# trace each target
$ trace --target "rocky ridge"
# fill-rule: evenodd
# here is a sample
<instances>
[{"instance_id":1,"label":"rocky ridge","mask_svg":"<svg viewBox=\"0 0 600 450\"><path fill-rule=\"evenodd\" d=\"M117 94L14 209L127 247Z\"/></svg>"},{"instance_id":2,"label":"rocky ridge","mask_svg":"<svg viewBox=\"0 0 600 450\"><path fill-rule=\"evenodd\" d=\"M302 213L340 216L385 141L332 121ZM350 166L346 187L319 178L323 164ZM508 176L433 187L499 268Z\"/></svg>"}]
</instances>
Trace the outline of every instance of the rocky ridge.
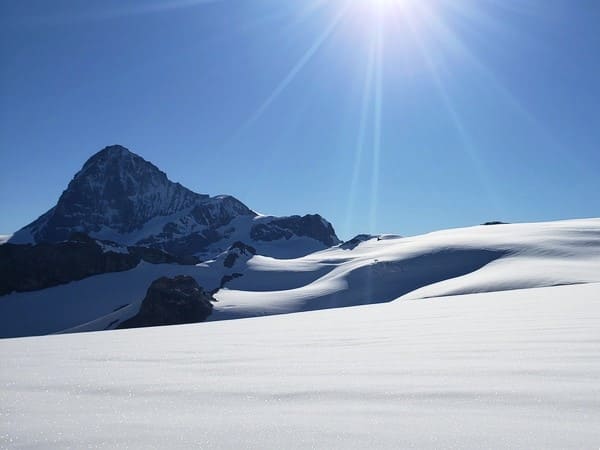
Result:
<instances>
[{"instance_id":1,"label":"rocky ridge","mask_svg":"<svg viewBox=\"0 0 600 450\"><path fill-rule=\"evenodd\" d=\"M121 245L157 248L174 255L197 255L203 258L209 258L222 252L237 240L271 243L275 241L287 241L294 238L309 238L319 243L323 249L339 242L331 224L318 215L280 217L260 216L237 199L227 195L211 197L205 194L198 194L171 180L154 165L118 144L105 148L91 157L74 177L60 197L56 205L36 220L14 234L9 242L15 244L57 243L67 240L73 232L82 232L96 239L113 241Z\"/></svg>"}]
</instances>

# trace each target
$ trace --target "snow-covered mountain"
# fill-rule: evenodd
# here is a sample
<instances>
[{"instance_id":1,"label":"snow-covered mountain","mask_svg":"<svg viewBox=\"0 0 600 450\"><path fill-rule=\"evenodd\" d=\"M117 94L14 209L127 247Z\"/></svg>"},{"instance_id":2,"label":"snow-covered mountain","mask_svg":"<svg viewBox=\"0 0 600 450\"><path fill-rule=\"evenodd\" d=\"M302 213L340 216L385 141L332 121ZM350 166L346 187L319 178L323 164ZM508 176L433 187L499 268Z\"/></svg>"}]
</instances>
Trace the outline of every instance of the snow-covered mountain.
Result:
<instances>
[{"instance_id":1,"label":"snow-covered mountain","mask_svg":"<svg viewBox=\"0 0 600 450\"><path fill-rule=\"evenodd\" d=\"M167 316L180 317L172 308L179 301L147 291L159 277L171 292L187 292L189 288L167 278L173 277L198 286L198 292L206 292L188 305L192 311L200 300L214 302L213 308L204 308L209 321L213 321L387 302L399 298L414 299L592 282L600 282L600 218L532 224L498 224L443 231L412 237L363 234L340 244L331 224L318 215L279 217L259 215L233 197L198 194L172 181L151 163L120 146L110 146L90 158L70 182L56 206L0 246L0 337L112 329L126 326L144 310L162 311L143 323L169 323Z\"/></svg>"},{"instance_id":2,"label":"snow-covered mountain","mask_svg":"<svg viewBox=\"0 0 600 450\"><path fill-rule=\"evenodd\" d=\"M197 255L205 258L223 252L235 241L253 242L267 254L296 256L339 243L331 224L318 215L294 216L280 218L259 215L234 197L226 195L211 197L193 192L178 183L170 181L164 173L151 163L121 146L114 145L105 148L91 157L74 177L53 208L12 236L8 242L16 244L49 242L54 243L64 241L74 232L83 232L94 238L112 241L119 244L154 247L178 255Z\"/></svg>"},{"instance_id":3,"label":"snow-covered mountain","mask_svg":"<svg viewBox=\"0 0 600 450\"><path fill-rule=\"evenodd\" d=\"M19 292L0 297L0 336L5 337L63 332L92 331L116 328L138 313L148 287L156 279L163 276L189 275L208 292L213 292L217 301L208 320L213 321L387 302L397 299L415 299L573 284L600 282L600 219L577 220L541 223L481 226L441 231L413 237L363 235L353 240L297 258L283 259L261 254L252 246L239 242L215 257L195 265L168 264L159 259L152 264L144 260L130 270L92 276L81 280L32 292Z\"/></svg>"}]
</instances>

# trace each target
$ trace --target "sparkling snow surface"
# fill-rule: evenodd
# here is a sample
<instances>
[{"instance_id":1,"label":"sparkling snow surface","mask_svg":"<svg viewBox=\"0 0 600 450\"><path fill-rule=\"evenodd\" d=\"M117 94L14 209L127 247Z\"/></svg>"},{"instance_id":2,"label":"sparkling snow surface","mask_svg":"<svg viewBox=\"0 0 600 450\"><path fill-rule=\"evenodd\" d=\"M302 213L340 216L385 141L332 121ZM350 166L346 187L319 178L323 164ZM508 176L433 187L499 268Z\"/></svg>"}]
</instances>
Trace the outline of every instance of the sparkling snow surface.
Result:
<instances>
[{"instance_id":1,"label":"sparkling snow surface","mask_svg":"<svg viewBox=\"0 0 600 450\"><path fill-rule=\"evenodd\" d=\"M0 340L2 367L0 374L0 448L287 448L524 448L599 448L600 436L600 284L595 283L416 300L399 300L389 303L267 317L158 328Z\"/></svg>"}]
</instances>

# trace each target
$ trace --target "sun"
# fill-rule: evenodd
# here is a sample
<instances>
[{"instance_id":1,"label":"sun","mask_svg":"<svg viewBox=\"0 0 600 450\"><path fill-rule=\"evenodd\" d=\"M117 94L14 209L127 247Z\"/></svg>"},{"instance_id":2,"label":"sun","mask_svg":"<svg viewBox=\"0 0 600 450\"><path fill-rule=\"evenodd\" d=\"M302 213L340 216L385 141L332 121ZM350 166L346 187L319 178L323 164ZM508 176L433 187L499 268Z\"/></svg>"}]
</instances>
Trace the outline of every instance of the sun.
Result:
<instances>
[{"instance_id":1,"label":"sun","mask_svg":"<svg viewBox=\"0 0 600 450\"><path fill-rule=\"evenodd\" d=\"M365 1L372 4L377 7L389 7L395 4L398 4L404 2L401 0L363 0Z\"/></svg>"},{"instance_id":2,"label":"sun","mask_svg":"<svg viewBox=\"0 0 600 450\"><path fill-rule=\"evenodd\" d=\"M414 3L415 0L361 0L367 6L377 10L384 11L392 9L404 9L409 8L411 3Z\"/></svg>"},{"instance_id":3,"label":"sun","mask_svg":"<svg viewBox=\"0 0 600 450\"><path fill-rule=\"evenodd\" d=\"M382 19L389 15L410 15L419 7L418 2L424 0L354 0L352 3L354 9L362 14L373 15Z\"/></svg>"}]
</instances>

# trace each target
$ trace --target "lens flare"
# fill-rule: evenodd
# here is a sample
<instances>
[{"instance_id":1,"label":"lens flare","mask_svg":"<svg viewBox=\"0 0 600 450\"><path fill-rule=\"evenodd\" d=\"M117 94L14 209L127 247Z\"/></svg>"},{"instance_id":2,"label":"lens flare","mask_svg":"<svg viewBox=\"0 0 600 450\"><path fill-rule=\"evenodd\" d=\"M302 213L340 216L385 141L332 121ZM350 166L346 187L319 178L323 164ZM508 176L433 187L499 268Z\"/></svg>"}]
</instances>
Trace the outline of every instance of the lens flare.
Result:
<instances>
[{"instance_id":1,"label":"lens flare","mask_svg":"<svg viewBox=\"0 0 600 450\"><path fill-rule=\"evenodd\" d=\"M415 0L357 0L362 8L370 9L376 12L387 12L391 10L401 11L404 10L409 10L415 6Z\"/></svg>"}]
</instances>

